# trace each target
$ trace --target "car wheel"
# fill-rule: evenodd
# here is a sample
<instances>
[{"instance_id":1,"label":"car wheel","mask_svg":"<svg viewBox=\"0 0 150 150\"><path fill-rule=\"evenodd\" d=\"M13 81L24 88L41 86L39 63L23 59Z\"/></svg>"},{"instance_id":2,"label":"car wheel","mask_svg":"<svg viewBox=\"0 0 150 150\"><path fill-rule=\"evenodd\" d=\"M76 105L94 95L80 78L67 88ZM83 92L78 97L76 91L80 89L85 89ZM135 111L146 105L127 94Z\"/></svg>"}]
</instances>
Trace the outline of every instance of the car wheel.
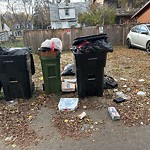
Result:
<instances>
[{"instance_id":1,"label":"car wheel","mask_svg":"<svg viewBox=\"0 0 150 150\"><path fill-rule=\"evenodd\" d=\"M146 45L146 50L149 55L150 53L150 41L148 41Z\"/></svg>"},{"instance_id":2,"label":"car wheel","mask_svg":"<svg viewBox=\"0 0 150 150\"><path fill-rule=\"evenodd\" d=\"M128 48L132 48L131 42L130 39L127 39L126 42Z\"/></svg>"}]
</instances>

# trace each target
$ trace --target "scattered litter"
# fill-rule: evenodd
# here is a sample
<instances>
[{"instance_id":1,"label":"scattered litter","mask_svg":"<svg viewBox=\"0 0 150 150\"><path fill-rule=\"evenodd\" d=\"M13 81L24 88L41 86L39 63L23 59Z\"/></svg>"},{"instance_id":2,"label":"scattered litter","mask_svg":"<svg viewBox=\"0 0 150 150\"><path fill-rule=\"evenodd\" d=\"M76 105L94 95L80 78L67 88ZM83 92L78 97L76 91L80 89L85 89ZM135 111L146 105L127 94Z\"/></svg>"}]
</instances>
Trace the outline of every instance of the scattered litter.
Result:
<instances>
[{"instance_id":1,"label":"scattered litter","mask_svg":"<svg viewBox=\"0 0 150 150\"><path fill-rule=\"evenodd\" d=\"M142 122L139 124L144 125L144 123Z\"/></svg>"},{"instance_id":2,"label":"scattered litter","mask_svg":"<svg viewBox=\"0 0 150 150\"><path fill-rule=\"evenodd\" d=\"M62 92L74 92L75 90L75 84L73 83L66 82L62 82Z\"/></svg>"},{"instance_id":3,"label":"scattered litter","mask_svg":"<svg viewBox=\"0 0 150 150\"><path fill-rule=\"evenodd\" d=\"M115 107L108 107L108 111L110 116L111 116L112 120L119 120L120 118L120 116Z\"/></svg>"},{"instance_id":4,"label":"scattered litter","mask_svg":"<svg viewBox=\"0 0 150 150\"><path fill-rule=\"evenodd\" d=\"M118 89L115 89L112 91L117 92L118 92Z\"/></svg>"},{"instance_id":5,"label":"scattered litter","mask_svg":"<svg viewBox=\"0 0 150 150\"><path fill-rule=\"evenodd\" d=\"M127 99L125 99L121 97L118 97L113 100L113 101L117 103L120 103L125 101Z\"/></svg>"},{"instance_id":6,"label":"scattered litter","mask_svg":"<svg viewBox=\"0 0 150 150\"><path fill-rule=\"evenodd\" d=\"M131 90L131 88L127 88L127 91L130 92Z\"/></svg>"},{"instance_id":7,"label":"scattered litter","mask_svg":"<svg viewBox=\"0 0 150 150\"><path fill-rule=\"evenodd\" d=\"M118 91L117 93L116 91L116 95L120 97L123 95L124 95L122 91Z\"/></svg>"},{"instance_id":8,"label":"scattered litter","mask_svg":"<svg viewBox=\"0 0 150 150\"><path fill-rule=\"evenodd\" d=\"M142 79L139 79L139 82L144 82L146 80Z\"/></svg>"},{"instance_id":9,"label":"scattered litter","mask_svg":"<svg viewBox=\"0 0 150 150\"><path fill-rule=\"evenodd\" d=\"M119 92L116 92L116 95L119 97L121 97L126 100L129 100L131 97L125 94L121 91L117 91Z\"/></svg>"},{"instance_id":10,"label":"scattered litter","mask_svg":"<svg viewBox=\"0 0 150 150\"><path fill-rule=\"evenodd\" d=\"M5 140L7 142L11 141L13 138L13 136L9 136L11 137L6 137Z\"/></svg>"},{"instance_id":11,"label":"scattered litter","mask_svg":"<svg viewBox=\"0 0 150 150\"><path fill-rule=\"evenodd\" d=\"M12 148L13 146L15 149L16 145L17 144L12 144Z\"/></svg>"},{"instance_id":12,"label":"scattered litter","mask_svg":"<svg viewBox=\"0 0 150 150\"><path fill-rule=\"evenodd\" d=\"M125 81L128 79L122 78L120 78L120 80Z\"/></svg>"},{"instance_id":13,"label":"scattered litter","mask_svg":"<svg viewBox=\"0 0 150 150\"><path fill-rule=\"evenodd\" d=\"M99 123L97 122L93 123L96 125Z\"/></svg>"},{"instance_id":14,"label":"scattered litter","mask_svg":"<svg viewBox=\"0 0 150 150\"><path fill-rule=\"evenodd\" d=\"M77 79L76 78L74 79L64 79L64 82L75 83L76 83Z\"/></svg>"},{"instance_id":15,"label":"scattered litter","mask_svg":"<svg viewBox=\"0 0 150 150\"><path fill-rule=\"evenodd\" d=\"M70 120L67 119L65 119L64 122L66 123Z\"/></svg>"},{"instance_id":16,"label":"scattered litter","mask_svg":"<svg viewBox=\"0 0 150 150\"><path fill-rule=\"evenodd\" d=\"M128 85L123 85L124 88L128 87L126 86Z\"/></svg>"},{"instance_id":17,"label":"scattered litter","mask_svg":"<svg viewBox=\"0 0 150 150\"><path fill-rule=\"evenodd\" d=\"M75 75L75 68L74 64L67 64L64 68L63 72L60 74L63 76L70 76Z\"/></svg>"},{"instance_id":18,"label":"scattered litter","mask_svg":"<svg viewBox=\"0 0 150 150\"><path fill-rule=\"evenodd\" d=\"M60 98L60 100L58 106L59 110L62 111L72 111L76 109L77 108L79 99L77 98Z\"/></svg>"},{"instance_id":19,"label":"scattered litter","mask_svg":"<svg viewBox=\"0 0 150 150\"><path fill-rule=\"evenodd\" d=\"M117 81L113 78L107 75L104 75L104 89L112 89L118 87L118 85Z\"/></svg>"},{"instance_id":20,"label":"scattered litter","mask_svg":"<svg viewBox=\"0 0 150 150\"><path fill-rule=\"evenodd\" d=\"M83 106L84 109L88 108L86 107L88 106Z\"/></svg>"},{"instance_id":21,"label":"scattered litter","mask_svg":"<svg viewBox=\"0 0 150 150\"><path fill-rule=\"evenodd\" d=\"M87 113L83 112L79 115L77 116L81 119L82 119L87 115L85 114Z\"/></svg>"},{"instance_id":22,"label":"scattered litter","mask_svg":"<svg viewBox=\"0 0 150 150\"><path fill-rule=\"evenodd\" d=\"M146 92L140 91L136 93L138 94L136 95L141 96L146 96Z\"/></svg>"}]
</instances>

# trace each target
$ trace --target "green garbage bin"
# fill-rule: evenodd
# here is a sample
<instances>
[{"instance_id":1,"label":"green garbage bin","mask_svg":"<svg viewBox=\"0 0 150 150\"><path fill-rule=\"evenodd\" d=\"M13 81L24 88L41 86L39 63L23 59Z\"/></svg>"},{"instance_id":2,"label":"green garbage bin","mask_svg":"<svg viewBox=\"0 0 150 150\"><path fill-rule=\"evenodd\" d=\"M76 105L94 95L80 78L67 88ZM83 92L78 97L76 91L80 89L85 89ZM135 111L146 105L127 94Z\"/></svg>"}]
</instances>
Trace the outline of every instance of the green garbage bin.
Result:
<instances>
[{"instance_id":1,"label":"green garbage bin","mask_svg":"<svg viewBox=\"0 0 150 150\"><path fill-rule=\"evenodd\" d=\"M61 92L61 85L60 68L60 53L57 53L56 56L42 56L40 57L42 69L44 84L44 89L46 94L59 93Z\"/></svg>"}]
</instances>

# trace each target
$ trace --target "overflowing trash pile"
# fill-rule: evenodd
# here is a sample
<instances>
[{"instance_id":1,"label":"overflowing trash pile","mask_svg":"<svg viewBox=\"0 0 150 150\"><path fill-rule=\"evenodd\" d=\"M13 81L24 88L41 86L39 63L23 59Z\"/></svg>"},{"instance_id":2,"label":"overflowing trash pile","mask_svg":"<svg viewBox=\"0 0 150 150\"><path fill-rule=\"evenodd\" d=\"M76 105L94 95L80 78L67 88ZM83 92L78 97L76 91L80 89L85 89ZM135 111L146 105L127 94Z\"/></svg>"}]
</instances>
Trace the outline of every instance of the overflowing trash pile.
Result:
<instances>
[{"instance_id":1,"label":"overflowing trash pile","mask_svg":"<svg viewBox=\"0 0 150 150\"><path fill-rule=\"evenodd\" d=\"M149 78L150 70L148 61L149 57L140 51L128 50L128 51L124 48L116 47L114 52L109 54L107 57L107 61L105 69L104 78L102 85L104 89L102 97L97 97L97 95L87 96L82 100L78 97L77 88L76 68L72 52L68 53L62 53L61 55L60 63L61 73L60 71L61 79L61 84L56 84L61 86L61 94L51 94L47 95L44 90L39 88L43 82L42 68L38 65L40 64L40 59L34 59L35 71L33 74L32 79L35 83L35 87L36 91L30 99L26 101L20 99L11 103L4 101L4 97L2 95L2 101L0 104L0 129L1 137L5 139L4 141L14 147L18 145L23 146L28 146L33 143L36 145L42 138L32 129L30 125L34 125L34 120L38 114L38 110L44 107L46 108L55 110L51 121L58 130L62 138L69 137L79 140L83 138L91 136L95 132L99 132L106 122L112 123L116 121L127 126L137 126L150 125L149 112L150 114L150 83ZM104 40L100 41L102 42L93 43L82 41L80 46L76 51L78 54L91 53L97 48L97 43L106 47L106 43L108 44L109 50L107 51L112 51L111 45ZM38 52L40 57L55 57L46 52L50 51L49 47L53 46L51 50L57 53L61 53L61 43L58 51L57 52L55 43L51 42L51 45L45 46L42 45ZM101 114L101 110L105 110L106 114L106 118L102 120L101 115L96 121L88 112L98 110L99 114ZM93 74L89 76L91 81L94 77ZM92 52L90 52L87 46L91 47ZM87 50L83 52L83 47ZM50 74L52 80L53 75ZM48 90L52 90L49 86ZM49 61L52 65L52 60Z\"/></svg>"}]
</instances>

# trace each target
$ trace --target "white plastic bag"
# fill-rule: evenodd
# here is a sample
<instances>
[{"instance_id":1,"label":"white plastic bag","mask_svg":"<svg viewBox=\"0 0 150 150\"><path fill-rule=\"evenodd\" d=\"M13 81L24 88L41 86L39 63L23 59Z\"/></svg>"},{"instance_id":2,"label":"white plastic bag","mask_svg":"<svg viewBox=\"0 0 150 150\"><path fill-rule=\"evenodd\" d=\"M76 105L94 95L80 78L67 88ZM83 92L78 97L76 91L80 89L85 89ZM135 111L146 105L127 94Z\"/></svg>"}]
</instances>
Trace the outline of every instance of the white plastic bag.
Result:
<instances>
[{"instance_id":1,"label":"white plastic bag","mask_svg":"<svg viewBox=\"0 0 150 150\"><path fill-rule=\"evenodd\" d=\"M58 38L52 38L50 39L51 40L47 39L41 44L41 47L44 47L54 49L52 48L59 50L61 53L62 49L62 41ZM54 47L53 48L53 46L54 46Z\"/></svg>"}]
</instances>

